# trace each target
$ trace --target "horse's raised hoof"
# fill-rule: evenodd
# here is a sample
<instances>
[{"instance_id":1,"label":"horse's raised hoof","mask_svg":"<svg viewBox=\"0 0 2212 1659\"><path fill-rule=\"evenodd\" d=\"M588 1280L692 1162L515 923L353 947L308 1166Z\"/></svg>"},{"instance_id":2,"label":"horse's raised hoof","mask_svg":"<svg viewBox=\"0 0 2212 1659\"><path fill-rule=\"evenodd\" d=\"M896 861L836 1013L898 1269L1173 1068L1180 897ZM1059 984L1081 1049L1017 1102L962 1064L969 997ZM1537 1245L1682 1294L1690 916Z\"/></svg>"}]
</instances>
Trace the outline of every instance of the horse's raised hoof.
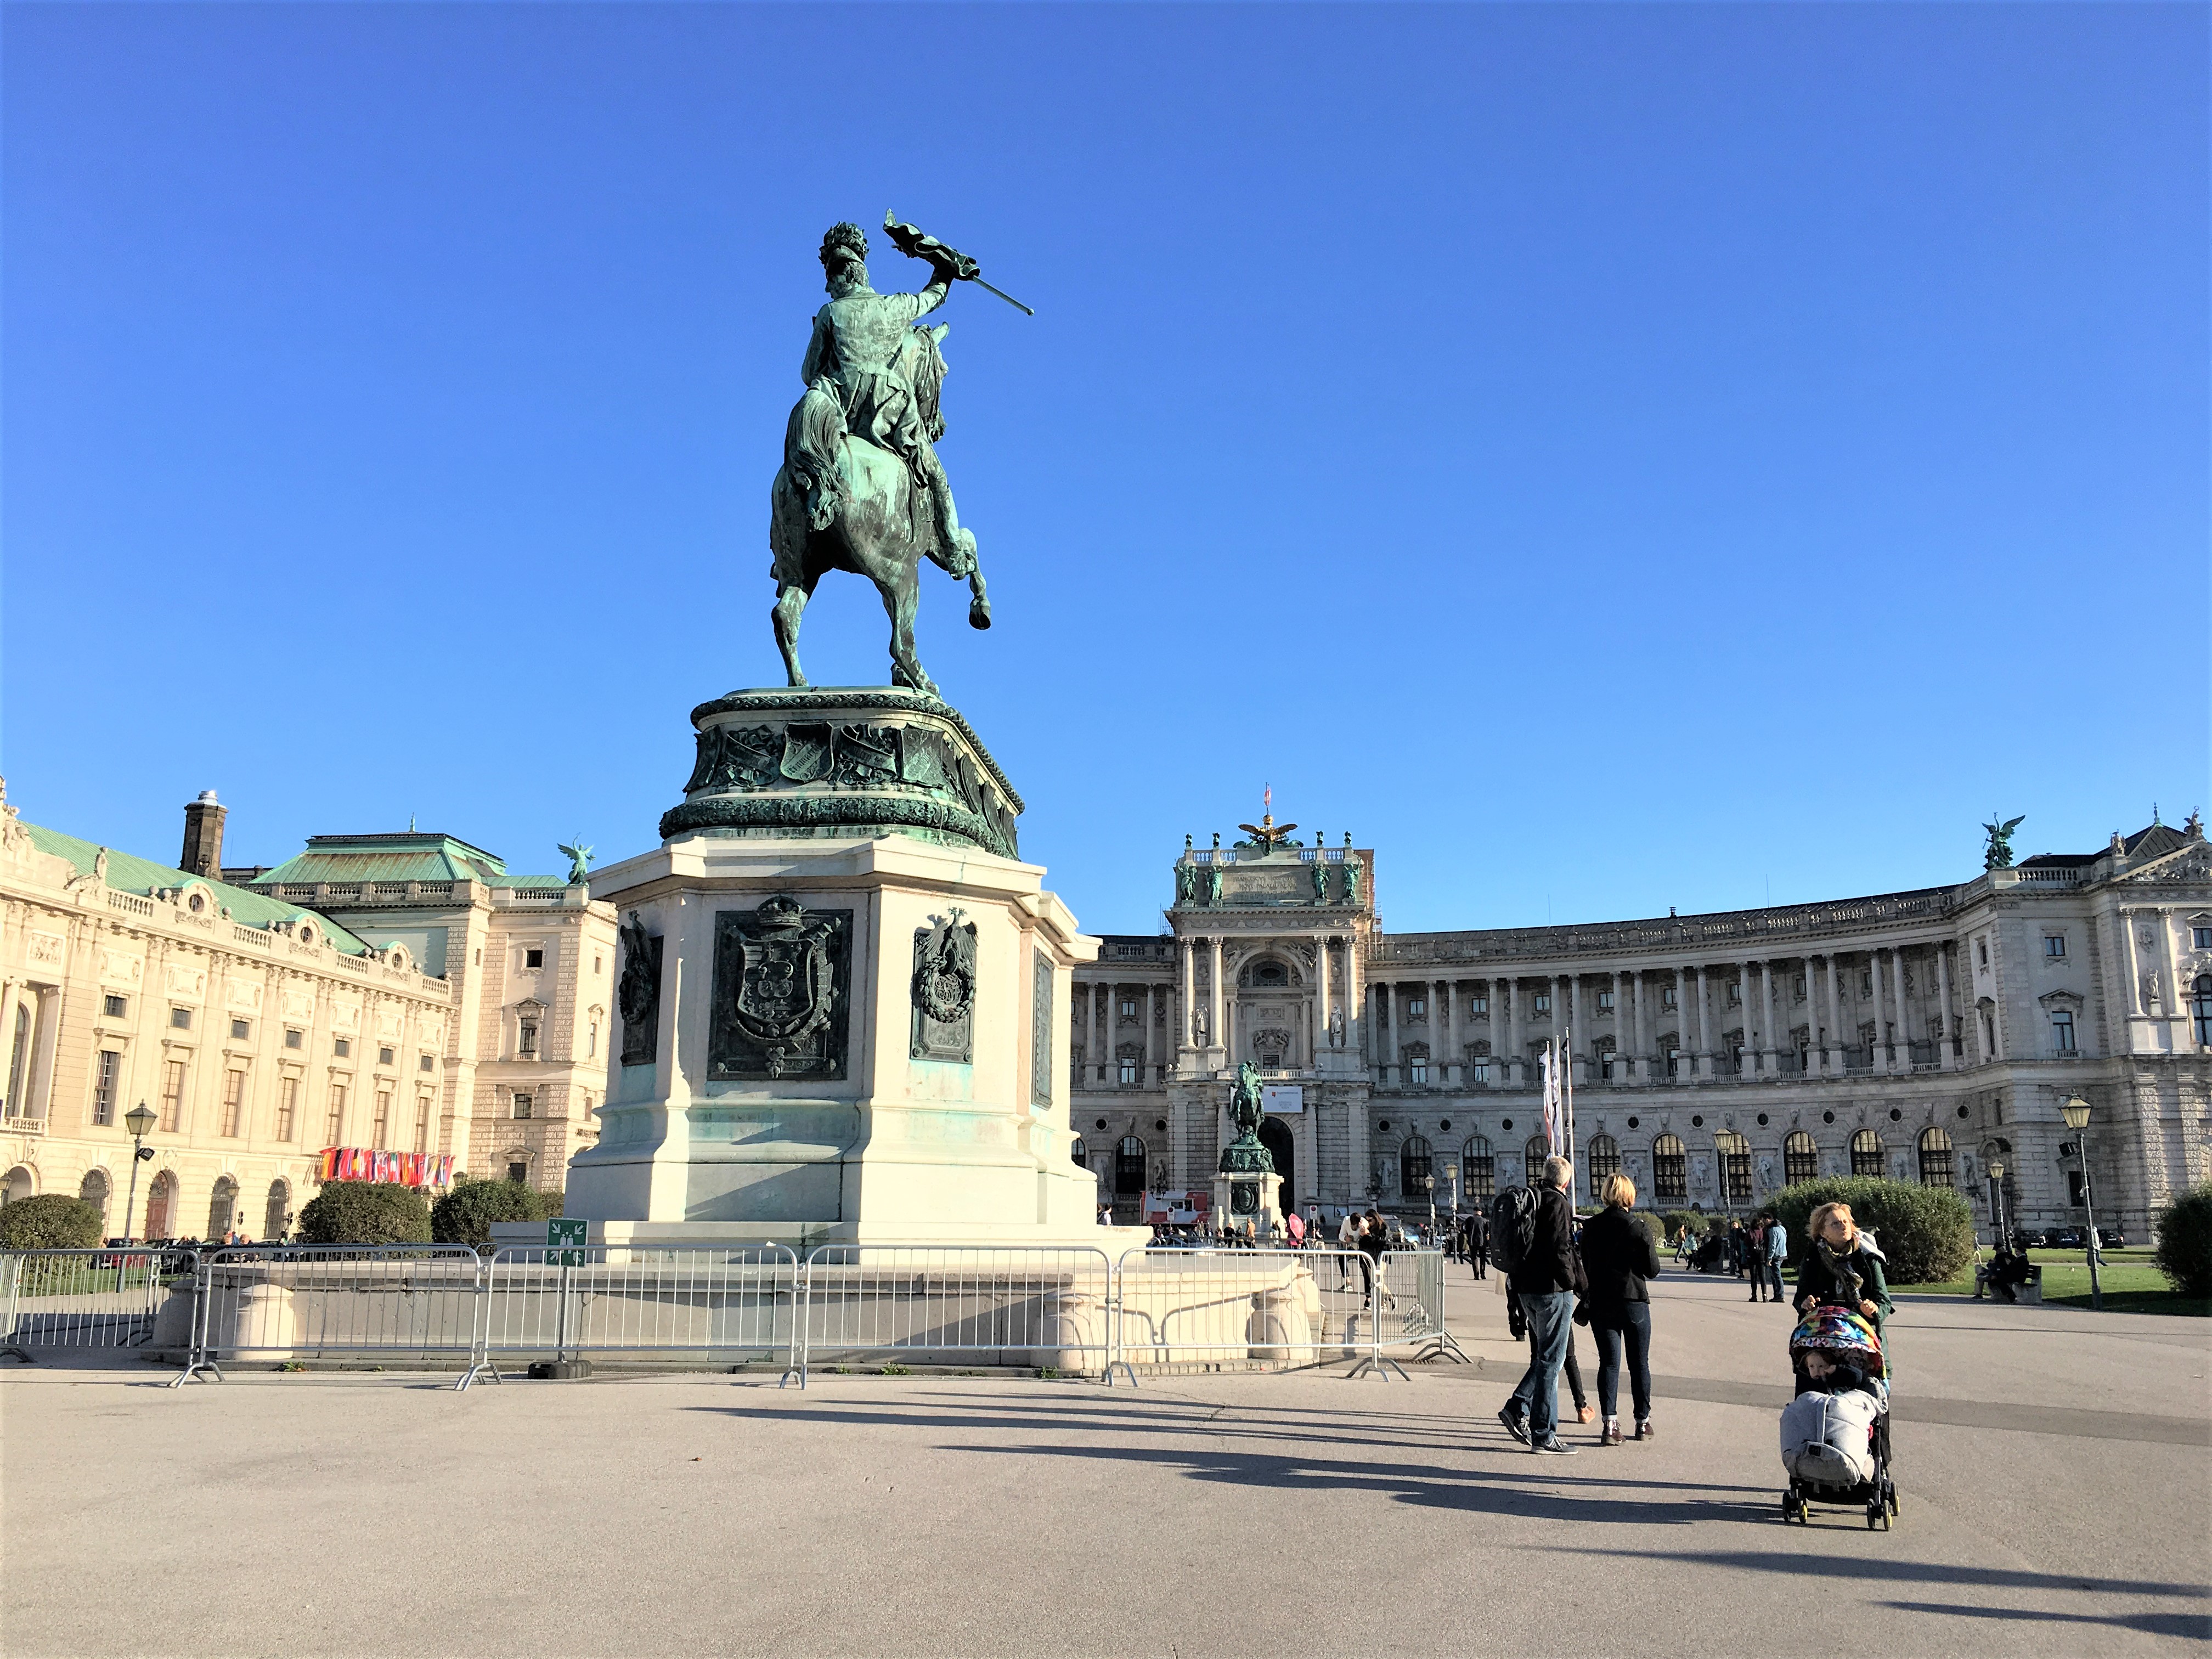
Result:
<instances>
[{"instance_id":1,"label":"horse's raised hoof","mask_svg":"<svg viewBox=\"0 0 2212 1659\"><path fill-rule=\"evenodd\" d=\"M991 607L988 598L979 596L972 601L969 615L969 621L971 628L980 630L988 629L992 624Z\"/></svg>"}]
</instances>

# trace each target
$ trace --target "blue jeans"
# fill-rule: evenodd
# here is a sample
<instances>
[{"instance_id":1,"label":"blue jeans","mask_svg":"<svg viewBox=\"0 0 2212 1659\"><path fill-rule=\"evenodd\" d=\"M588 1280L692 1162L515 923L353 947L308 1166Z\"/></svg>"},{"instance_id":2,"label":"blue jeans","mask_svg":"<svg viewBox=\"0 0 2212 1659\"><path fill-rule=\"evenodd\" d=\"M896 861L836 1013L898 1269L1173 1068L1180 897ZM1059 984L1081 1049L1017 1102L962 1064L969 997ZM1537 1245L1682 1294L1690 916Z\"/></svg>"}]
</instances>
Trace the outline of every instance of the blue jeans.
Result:
<instances>
[{"instance_id":1,"label":"blue jeans","mask_svg":"<svg viewBox=\"0 0 2212 1659\"><path fill-rule=\"evenodd\" d=\"M1625 1342L1635 1420L1643 1422L1650 1417L1650 1376L1649 1369L1650 1312L1648 1304L1635 1301L1593 1316L1591 1323L1599 1350L1598 1395L1601 1413L1608 1420L1617 1416L1618 1383Z\"/></svg>"},{"instance_id":2,"label":"blue jeans","mask_svg":"<svg viewBox=\"0 0 2212 1659\"><path fill-rule=\"evenodd\" d=\"M1771 1290L1773 1300L1779 1302L1786 1299L1783 1278L1783 1261L1778 1259L1768 1259L1764 1264L1764 1278Z\"/></svg>"},{"instance_id":3,"label":"blue jeans","mask_svg":"<svg viewBox=\"0 0 2212 1659\"><path fill-rule=\"evenodd\" d=\"M1518 1293L1532 1350L1531 1364L1510 1397L1526 1416L1532 1442L1540 1445L1556 1436L1559 1375L1571 1337L1574 1295L1571 1290L1547 1293Z\"/></svg>"}]
</instances>

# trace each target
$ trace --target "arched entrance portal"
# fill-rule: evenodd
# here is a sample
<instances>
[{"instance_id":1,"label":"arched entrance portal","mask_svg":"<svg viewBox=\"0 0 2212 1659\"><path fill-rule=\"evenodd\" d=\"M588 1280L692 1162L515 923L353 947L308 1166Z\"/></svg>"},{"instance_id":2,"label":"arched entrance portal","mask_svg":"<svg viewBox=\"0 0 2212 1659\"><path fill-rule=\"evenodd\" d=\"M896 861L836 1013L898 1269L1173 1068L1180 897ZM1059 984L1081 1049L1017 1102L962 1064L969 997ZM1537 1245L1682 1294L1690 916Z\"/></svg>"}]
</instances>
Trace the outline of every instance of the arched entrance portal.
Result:
<instances>
[{"instance_id":1,"label":"arched entrance portal","mask_svg":"<svg viewBox=\"0 0 2212 1659\"><path fill-rule=\"evenodd\" d=\"M1276 1173L1279 1176L1279 1202L1283 1212L1287 1213L1295 1210L1297 1205L1293 1138L1286 1127L1273 1115L1264 1115L1258 1130L1258 1138L1272 1157Z\"/></svg>"}]
</instances>

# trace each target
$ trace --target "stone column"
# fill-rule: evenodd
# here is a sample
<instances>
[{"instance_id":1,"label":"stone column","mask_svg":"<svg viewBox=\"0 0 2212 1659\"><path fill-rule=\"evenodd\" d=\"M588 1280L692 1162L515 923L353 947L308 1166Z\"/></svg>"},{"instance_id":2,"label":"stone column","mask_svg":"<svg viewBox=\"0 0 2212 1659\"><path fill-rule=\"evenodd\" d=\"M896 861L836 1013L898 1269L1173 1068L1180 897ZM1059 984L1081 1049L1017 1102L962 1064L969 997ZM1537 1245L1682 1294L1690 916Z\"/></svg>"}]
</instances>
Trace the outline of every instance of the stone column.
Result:
<instances>
[{"instance_id":1,"label":"stone column","mask_svg":"<svg viewBox=\"0 0 2212 1659\"><path fill-rule=\"evenodd\" d=\"M1867 969L1869 978L1873 1029L1872 1057L1875 1072L1886 1072L1891 1069L1890 1050L1884 1036L1883 982L1880 950L1870 948L1866 953Z\"/></svg>"},{"instance_id":2,"label":"stone column","mask_svg":"<svg viewBox=\"0 0 2212 1659\"><path fill-rule=\"evenodd\" d=\"M1226 1051L1226 1035L1223 1029L1224 1000L1224 940L1218 935L1208 939L1210 966L1207 1032L1209 1047Z\"/></svg>"},{"instance_id":3,"label":"stone column","mask_svg":"<svg viewBox=\"0 0 2212 1659\"><path fill-rule=\"evenodd\" d=\"M1892 989L1897 1034L1896 1070L1909 1073L1911 1068L1911 1042L1904 982L1905 979L1902 946L1892 949Z\"/></svg>"},{"instance_id":4,"label":"stone column","mask_svg":"<svg viewBox=\"0 0 2212 1659\"><path fill-rule=\"evenodd\" d=\"M1577 1045L1571 1061L1572 1068L1571 1074L1577 1083L1586 1083L1590 1080L1586 1056L1589 1051L1588 1037L1583 1027L1580 976L1578 972L1560 975L1560 983L1565 988L1565 1002L1571 1039Z\"/></svg>"},{"instance_id":5,"label":"stone column","mask_svg":"<svg viewBox=\"0 0 2212 1659\"><path fill-rule=\"evenodd\" d=\"M1633 1026L1637 1058L1632 1075L1638 1084L1649 1083L1650 1075L1649 1057L1651 1045L1645 1002L1645 975L1643 969L1631 970L1630 977L1633 1006Z\"/></svg>"},{"instance_id":6,"label":"stone column","mask_svg":"<svg viewBox=\"0 0 2212 1659\"><path fill-rule=\"evenodd\" d=\"M1844 1052L1848 1044L1841 1021L1837 956L1832 951L1826 957L1825 962L1830 1033L1835 1057L1832 1069L1839 1074L1847 1069L1847 1057Z\"/></svg>"},{"instance_id":7,"label":"stone column","mask_svg":"<svg viewBox=\"0 0 2212 1659\"><path fill-rule=\"evenodd\" d=\"M1938 942L1936 951L1939 995L1939 1016L1942 1029L1938 1048L1939 1061L1942 1069L1955 1070L1960 1065L1958 1020L1953 1005L1950 969L1952 941L1946 940Z\"/></svg>"},{"instance_id":8,"label":"stone column","mask_svg":"<svg viewBox=\"0 0 2212 1659\"><path fill-rule=\"evenodd\" d=\"M1519 1050L1518 1012L1515 997L1516 981L1510 977L1496 981L1502 990L1502 1000L1506 1036L1504 1060L1506 1080L1509 1084L1521 1080L1524 1065Z\"/></svg>"},{"instance_id":9,"label":"stone column","mask_svg":"<svg viewBox=\"0 0 2212 1659\"><path fill-rule=\"evenodd\" d=\"M1678 966L1676 971L1678 1042L1680 1052L1675 1078L1677 1083L1687 1081L1696 1074L1695 1050L1691 1027L1694 988L1692 969Z\"/></svg>"},{"instance_id":10,"label":"stone column","mask_svg":"<svg viewBox=\"0 0 2212 1659\"><path fill-rule=\"evenodd\" d=\"M1613 976L1614 980L1614 1032L1616 1042L1617 1079L1632 1080L1635 1073L1635 1040L1632 1013L1632 994L1629 988L1629 974L1625 970L1615 970Z\"/></svg>"},{"instance_id":11,"label":"stone column","mask_svg":"<svg viewBox=\"0 0 2212 1659\"><path fill-rule=\"evenodd\" d=\"M1375 1059L1380 1083L1387 1086L1390 1080L1390 1070L1398 1061L1400 1048L1397 1020L1398 1014L1393 982L1384 980L1373 982L1372 988L1375 1010L1373 1024L1376 1037Z\"/></svg>"},{"instance_id":12,"label":"stone column","mask_svg":"<svg viewBox=\"0 0 2212 1659\"><path fill-rule=\"evenodd\" d=\"M1330 941L1328 935L1316 936L1313 986L1314 990L1310 1062L1312 1069L1319 1070L1323 1054L1329 1045L1328 1022Z\"/></svg>"},{"instance_id":13,"label":"stone column","mask_svg":"<svg viewBox=\"0 0 2212 1659\"><path fill-rule=\"evenodd\" d=\"M1097 1070L1097 1081L1107 1084L1115 1080L1111 1073L1114 1064L1115 1000L1112 985L1097 986L1099 1040L1093 1049L1092 1057Z\"/></svg>"},{"instance_id":14,"label":"stone column","mask_svg":"<svg viewBox=\"0 0 2212 1659\"><path fill-rule=\"evenodd\" d=\"M1709 994L1706 968L1701 963L1695 968L1697 1003L1697 1073L1702 1078L1710 1079L1714 1074L1713 1058L1709 1030Z\"/></svg>"},{"instance_id":15,"label":"stone column","mask_svg":"<svg viewBox=\"0 0 2212 1659\"><path fill-rule=\"evenodd\" d=\"M2189 1005L2181 984L2174 945L2175 928L2171 925L2172 907L2160 907L2154 912L2160 937L2160 954L2163 967L2164 995L2160 1012L2167 1020L2187 1019ZM2189 1033L2185 1026L2175 1045L2179 1051L2187 1052Z\"/></svg>"},{"instance_id":16,"label":"stone column","mask_svg":"<svg viewBox=\"0 0 2212 1659\"><path fill-rule=\"evenodd\" d=\"M1142 1006L1143 1030L1143 1053L1146 1080L1156 1087L1162 1081L1158 1045L1156 1035L1160 1023L1159 999L1161 988L1155 984L1147 984Z\"/></svg>"},{"instance_id":17,"label":"stone column","mask_svg":"<svg viewBox=\"0 0 2212 1659\"><path fill-rule=\"evenodd\" d=\"M1439 1085L1449 1085L1452 1069L1462 1065L1456 1011L1456 981L1447 979L1437 982L1436 988L1440 997L1443 1051L1440 1060L1437 1078Z\"/></svg>"},{"instance_id":18,"label":"stone column","mask_svg":"<svg viewBox=\"0 0 2212 1659\"><path fill-rule=\"evenodd\" d=\"M1773 981L1772 961L1763 958L1759 963L1762 1030L1762 1069L1770 1074L1779 1074L1778 1057L1782 1045L1777 1039L1775 1026L1776 1015Z\"/></svg>"},{"instance_id":19,"label":"stone column","mask_svg":"<svg viewBox=\"0 0 2212 1659\"><path fill-rule=\"evenodd\" d=\"M1195 981L1193 940L1187 937L1177 939L1180 958L1179 1009L1170 1006L1170 1016L1179 1018L1180 1024L1176 1047L1178 1054L1194 1047L1193 1027L1196 1008Z\"/></svg>"}]
</instances>

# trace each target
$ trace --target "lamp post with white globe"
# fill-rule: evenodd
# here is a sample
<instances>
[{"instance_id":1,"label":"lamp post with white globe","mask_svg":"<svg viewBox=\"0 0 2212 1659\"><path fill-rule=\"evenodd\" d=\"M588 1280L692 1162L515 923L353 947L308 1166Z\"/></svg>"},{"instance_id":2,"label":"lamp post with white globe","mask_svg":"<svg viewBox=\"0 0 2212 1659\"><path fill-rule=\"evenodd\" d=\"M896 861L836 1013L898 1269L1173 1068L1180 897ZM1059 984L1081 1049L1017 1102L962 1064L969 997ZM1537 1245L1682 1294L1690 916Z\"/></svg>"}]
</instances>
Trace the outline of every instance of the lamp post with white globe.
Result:
<instances>
[{"instance_id":1,"label":"lamp post with white globe","mask_svg":"<svg viewBox=\"0 0 2212 1659\"><path fill-rule=\"evenodd\" d=\"M2099 1275L2099 1237L2095 1225L2086 1131L2091 1114L2090 1103L2078 1095L2069 1097L2061 1105L2062 1115L2068 1127L2076 1133L2076 1150L2081 1162L2082 1200L2086 1221L2086 1254L2091 1284L2093 1310L2101 1311L2101 1293Z\"/></svg>"}]
</instances>

